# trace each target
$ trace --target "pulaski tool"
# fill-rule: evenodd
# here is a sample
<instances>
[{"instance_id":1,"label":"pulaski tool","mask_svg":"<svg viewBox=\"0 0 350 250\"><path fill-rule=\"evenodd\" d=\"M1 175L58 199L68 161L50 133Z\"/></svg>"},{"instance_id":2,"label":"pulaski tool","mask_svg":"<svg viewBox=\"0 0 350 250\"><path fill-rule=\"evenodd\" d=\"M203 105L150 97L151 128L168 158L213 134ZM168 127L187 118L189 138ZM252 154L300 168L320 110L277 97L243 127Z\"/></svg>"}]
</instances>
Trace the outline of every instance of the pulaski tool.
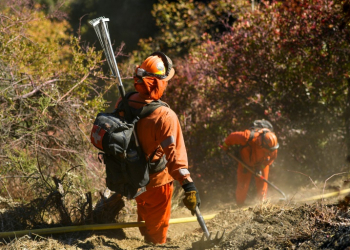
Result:
<instances>
[{"instance_id":1,"label":"pulaski tool","mask_svg":"<svg viewBox=\"0 0 350 250\"><path fill-rule=\"evenodd\" d=\"M200 241L199 241L192 243L192 249L197 250L205 249L210 248L214 246L219 244L223 239L225 233L225 229L224 231L221 236L222 237L219 237L219 233L218 231L214 239L211 239L211 233L209 233L208 229L197 205L195 211L197 219L204 233Z\"/></svg>"}]
</instances>

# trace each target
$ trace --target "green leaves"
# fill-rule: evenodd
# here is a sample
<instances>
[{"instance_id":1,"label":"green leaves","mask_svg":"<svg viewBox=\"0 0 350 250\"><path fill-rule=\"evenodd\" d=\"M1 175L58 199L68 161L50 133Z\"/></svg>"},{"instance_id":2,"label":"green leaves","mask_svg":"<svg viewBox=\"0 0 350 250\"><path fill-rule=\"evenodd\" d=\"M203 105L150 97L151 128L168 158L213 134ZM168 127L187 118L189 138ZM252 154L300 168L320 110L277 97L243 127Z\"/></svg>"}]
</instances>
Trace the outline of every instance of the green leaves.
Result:
<instances>
[{"instance_id":1,"label":"green leaves","mask_svg":"<svg viewBox=\"0 0 350 250\"><path fill-rule=\"evenodd\" d=\"M83 47L79 38L69 35L70 25L65 21L50 20L40 11L22 6L22 9L10 8L5 8L1 10L0 20L2 24L0 28L0 127L1 139L0 156L7 156L6 161L0 161L0 168L10 175L21 173L25 176L37 176L40 180L36 182L25 182L26 179L19 179L23 189L34 190L40 193L50 188L46 182L54 175L64 175L68 169L78 165L87 166L86 160L90 147L88 137L91 121L98 111L102 109L106 101L102 98L103 92L110 86L102 85L97 85L98 80L104 78L102 70L101 52L97 52L94 47ZM21 193L12 194L14 200ZM11 181L5 185L12 185ZM0 192L6 191L2 188Z\"/></svg>"},{"instance_id":2,"label":"green leaves","mask_svg":"<svg viewBox=\"0 0 350 250\"><path fill-rule=\"evenodd\" d=\"M162 31L160 36L155 38L162 50L167 50L171 53L176 53L181 55L188 52L189 49L194 46L198 46L202 40L201 38L204 33L208 33L214 37L221 34L223 26L223 22L227 21L232 14L236 12L236 7L229 1L212 1L208 4L204 4L199 2L181 0L176 2L169 2L165 0L161 0L158 4L154 5L152 13L156 20L156 24L160 29Z\"/></svg>"}]
</instances>

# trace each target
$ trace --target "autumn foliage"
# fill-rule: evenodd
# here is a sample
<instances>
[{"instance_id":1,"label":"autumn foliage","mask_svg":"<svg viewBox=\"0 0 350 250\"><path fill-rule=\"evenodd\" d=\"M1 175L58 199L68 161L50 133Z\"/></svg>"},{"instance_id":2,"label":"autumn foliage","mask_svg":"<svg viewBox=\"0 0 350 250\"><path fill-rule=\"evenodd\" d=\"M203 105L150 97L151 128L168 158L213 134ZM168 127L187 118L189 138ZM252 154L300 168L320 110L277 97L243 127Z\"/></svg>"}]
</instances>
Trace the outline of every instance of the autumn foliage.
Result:
<instances>
[{"instance_id":1,"label":"autumn foliage","mask_svg":"<svg viewBox=\"0 0 350 250\"><path fill-rule=\"evenodd\" d=\"M272 180L291 174L285 170L297 170L317 178L323 179L335 172L346 169L346 159L349 136L348 128L349 116L349 50L349 1L317 1L262 2L256 10L235 13L236 21L219 36L204 32L200 38L201 44L192 47L184 60L178 59L176 63L178 76L173 81L165 99L180 113L191 161L195 171L210 178L214 175L227 175L227 169L235 165L219 152L218 146L231 131L246 129L254 119L269 119L273 124L281 145L279 156L271 175ZM292 186L299 178L289 178ZM227 24L227 19L222 19L222 23ZM227 167L217 168L222 165Z\"/></svg>"},{"instance_id":2,"label":"autumn foliage","mask_svg":"<svg viewBox=\"0 0 350 250\"><path fill-rule=\"evenodd\" d=\"M275 165L271 170L270 181L292 188L306 180L304 175L291 174L290 170L302 173L316 179L323 180L336 172L347 171L346 157L350 154L350 63L350 4L348 0L276 1L261 1L252 8L251 2L227 0L200 1L188 0L169 1L159 0L154 4L152 14L159 31L157 36L139 39L139 50L131 52L119 65L127 90L132 89L133 67L155 50L161 50L172 58L176 72L163 98L178 114L186 142L191 171L205 202L207 192L227 198L227 190L235 190L235 163L219 150L219 144L232 131L246 129L253 120L263 118L272 122L279 140L280 148ZM96 159L96 150L91 147L88 137L94 116L111 103L107 103L105 93L111 93L114 101L118 96L111 89L114 83L108 76L101 52L89 43L83 43L79 32L73 33L72 24L60 16L48 15L31 1L12 0L0 5L0 144L0 155L1 195L13 200L30 199L55 191L55 183L60 180L71 204L84 204L86 192L91 191L96 199L104 186L103 167ZM79 208L72 206L71 214L79 213ZM85 6L94 9L95 3L91 1ZM81 26L83 34L88 29L86 23Z\"/></svg>"}]
</instances>

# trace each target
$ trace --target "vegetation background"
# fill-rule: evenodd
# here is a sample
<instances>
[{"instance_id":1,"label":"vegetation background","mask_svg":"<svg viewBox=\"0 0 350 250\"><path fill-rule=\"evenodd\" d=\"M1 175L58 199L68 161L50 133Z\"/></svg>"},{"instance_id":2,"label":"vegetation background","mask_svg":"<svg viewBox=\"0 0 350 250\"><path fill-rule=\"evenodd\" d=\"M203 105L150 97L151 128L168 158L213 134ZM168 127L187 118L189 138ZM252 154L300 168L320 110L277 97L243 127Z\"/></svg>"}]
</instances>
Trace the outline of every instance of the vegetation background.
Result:
<instances>
[{"instance_id":1,"label":"vegetation background","mask_svg":"<svg viewBox=\"0 0 350 250\"><path fill-rule=\"evenodd\" d=\"M267 119L273 123L280 145L277 159L270 173L270 180L288 193L313 180L317 184L336 174L348 174L347 158L350 153L350 63L350 5L348 0L278 1L257 1L209 0L205 1L183 0L172 1L120 0L116 1L78 0L61 1L49 0L5 0L0 3L0 197L9 214L16 214L11 221L3 220L1 231L35 228L49 224L71 225L89 223L86 213L89 199L95 204L100 198L105 187L103 165L97 161L97 150L92 147L89 137L92 122L98 112L111 111L118 96L114 79L109 76L108 69L93 30L88 24L89 20L102 16L110 18L109 29L116 51L118 65L127 90L133 90L132 79L134 67L155 50L163 51L174 61L176 73L163 99L175 110L181 123L186 143L192 176L201 194L203 205L233 200L235 185L235 163L217 147L230 132L246 129L254 119ZM61 194L62 209L52 199L57 193Z\"/></svg>"}]
</instances>

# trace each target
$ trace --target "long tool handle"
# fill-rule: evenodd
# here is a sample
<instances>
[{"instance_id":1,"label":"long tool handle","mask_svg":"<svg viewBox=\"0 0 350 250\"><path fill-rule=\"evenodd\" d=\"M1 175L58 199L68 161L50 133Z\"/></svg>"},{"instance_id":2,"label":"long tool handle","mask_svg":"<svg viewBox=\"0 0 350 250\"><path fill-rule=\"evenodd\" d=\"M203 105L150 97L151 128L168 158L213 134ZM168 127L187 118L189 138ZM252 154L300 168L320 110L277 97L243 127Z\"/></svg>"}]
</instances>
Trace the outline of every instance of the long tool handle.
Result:
<instances>
[{"instance_id":1,"label":"long tool handle","mask_svg":"<svg viewBox=\"0 0 350 250\"><path fill-rule=\"evenodd\" d=\"M113 76L117 78L117 84L121 93L122 97L124 93L122 81L119 72L116 59L114 53L111 42L108 29L107 21L109 21L109 18L102 17L91 20L89 23L94 27L95 31L105 55L107 61L110 69Z\"/></svg>"},{"instance_id":2,"label":"long tool handle","mask_svg":"<svg viewBox=\"0 0 350 250\"><path fill-rule=\"evenodd\" d=\"M286 196L282 191L260 174L255 172L242 161L238 158L232 154L228 152L227 153L230 157L234 159L238 162L249 171L253 174L261 179L265 182L269 184L271 186L281 194L284 196L283 200L285 200L287 199Z\"/></svg>"},{"instance_id":3,"label":"long tool handle","mask_svg":"<svg viewBox=\"0 0 350 250\"><path fill-rule=\"evenodd\" d=\"M199 209L197 205L195 211L197 219L197 220L199 223L204 233L208 240L210 240L210 235L204 220L202 215L201 214Z\"/></svg>"},{"instance_id":4,"label":"long tool handle","mask_svg":"<svg viewBox=\"0 0 350 250\"><path fill-rule=\"evenodd\" d=\"M129 119L132 117L130 108L129 108L128 104L128 100L126 100L125 94L125 90L122 82L117 63L114 53L109 33L107 21L108 23L109 19L110 18L100 17L89 21L89 22L94 28L94 29L99 40L109 66L110 70L112 74L117 80L117 84L119 92L121 96L122 100L125 105L126 118ZM134 132L135 137L136 139L136 135Z\"/></svg>"}]
</instances>

